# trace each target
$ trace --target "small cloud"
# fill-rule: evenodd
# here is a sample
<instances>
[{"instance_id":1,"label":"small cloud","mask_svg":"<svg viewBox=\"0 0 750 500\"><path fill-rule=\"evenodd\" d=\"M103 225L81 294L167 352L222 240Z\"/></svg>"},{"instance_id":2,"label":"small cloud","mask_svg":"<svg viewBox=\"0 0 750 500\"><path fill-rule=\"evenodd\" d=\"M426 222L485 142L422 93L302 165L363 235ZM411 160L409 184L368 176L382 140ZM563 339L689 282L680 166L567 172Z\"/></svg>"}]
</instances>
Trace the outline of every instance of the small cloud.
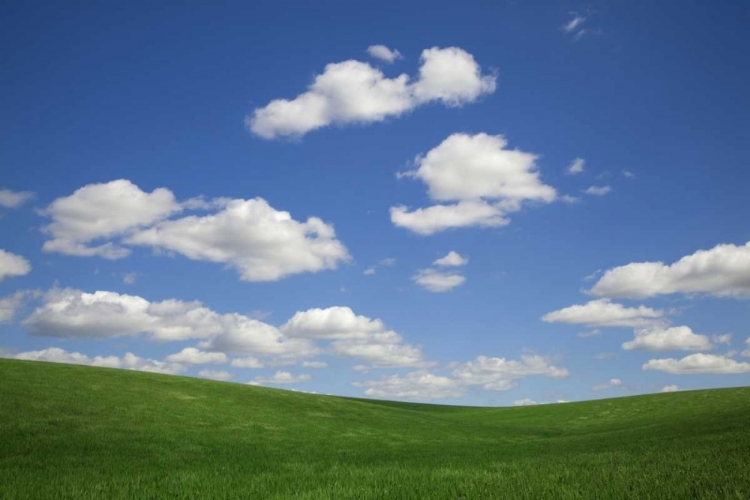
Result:
<instances>
[{"instance_id":1,"label":"small cloud","mask_svg":"<svg viewBox=\"0 0 750 500\"><path fill-rule=\"evenodd\" d=\"M433 269L421 269L412 278L412 280L430 292L437 293L447 292L464 283L466 279L462 274L443 272Z\"/></svg>"},{"instance_id":2,"label":"small cloud","mask_svg":"<svg viewBox=\"0 0 750 500\"><path fill-rule=\"evenodd\" d=\"M564 24L562 28L565 33L570 33L574 32L586 21L586 17L581 16L574 12L570 12L572 17L568 22Z\"/></svg>"},{"instance_id":3,"label":"small cloud","mask_svg":"<svg viewBox=\"0 0 750 500\"><path fill-rule=\"evenodd\" d=\"M209 370L202 370L198 372L198 376L204 378L221 381L226 381L230 380L233 376L229 372L225 371Z\"/></svg>"},{"instance_id":4,"label":"small cloud","mask_svg":"<svg viewBox=\"0 0 750 500\"><path fill-rule=\"evenodd\" d=\"M727 345L731 343L732 334L730 332L729 334L713 335L712 336L712 341L716 344L727 344Z\"/></svg>"},{"instance_id":5,"label":"small cloud","mask_svg":"<svg viewBox=\"0 0 750 500\"><path fill-rule=\"evenodd\" d=\"M597 269L597 270L583 278L584 281L591 281L595 279L602 273L602 269Z\"/></svg>"},{"instance_id":6,"label":"small cloud","mask_svg":"<svg viewBox=\"0 0 750 500\"><path fill-rule=\"evenodd\" d=\"M574 204L579 202L582 200L578 197L576 197L571 195L565 194L560 197L561 200L565 203L570 204Z\"/></svg>"},{"instance_id":7,"label":"small cloud","mask_svg":"<svg viewBox=\"0 0 750 500\"><path fill-rule=\"evenodd\" d=\"M586 193L585 194L597 196L603 196L611 192L611 186L591 186L582 192Z\"/></svg>"},{"instance_id":8,"label":"small cloud","mask_svg":"<svg viewBox=\"0 0 750 500\"><path fill-rule=\"evenodd\" d=\"M441 258L434 261L433 265L444 267L457 267L466 265L469 261L467 257L463 257L455 251L450 251L448 254Z\"/></svg>"},{"instance_id":9,"label":"small cloud","mask_svg":"<svg viewBox=\"0 0 750 500\"><path fill-rule=\"evenodd\" d=\"M319 369L325 368L329 365L325 362L319 361L305 361L302 363L302 367L306 368Z\"/></svg>"},{"instance_id":10,"label":"small cloud","mask_svg":"<svg viewBox=\"0 0 750 500\"><path fill-rule=\"evenodd\" d=\"M592 330L578 333L576 337L583 338L587 338L601 335L601 330L599 329L594 329Z\"/></svg>"},{"instance_id":11,"label":"small cloud","mask_svg":"<svg viewBox=\"0 0 750 500\"><path fill-rule=\"evenodd\" d=\"M122 280L124 284L132 285L136 282L138 275L138 273L133 272L131 273L124 273L122 276Z\"/></svg>"},{"instance_id":12,"label":"small cloud","mask_svg":"<svg viewBox=\"0 0 750 500\"><path fill-rule=\"evenodd\" d=\"M566 172L571 175L579 174L584 172L585 160L581 158L575 158L567 168Z\"/></svg>"},{"instance_id":13,"label":"small cloud","mask_svg":"<svg viewBox=\"0 0 750 500\"><path fill-rule=\"evenodd\" d=\"M513 406L525 406L538 405L539 403L531 399L527 398L523 399L517 400L513 402Z\"/></svg>"},{"instance_id":14,"label":"small cloud","mask_svg":"<svg viewBox=\"0 0 750 500\"><path fill-rule=\"evenodd\" d=\"M636 176L633 172L626 170L622 170L621 173L622 176L629 179L634 179L638 178Z\"/></svg>"},{"instance_id":15,"label":"small cloud","mask_svg":"<svg viewBox=\"0 0 750 500\"><path fill-rule=\"evenodd\" d=\"M659 392L661 393L676 392L680 390L677 385L673 384L663 387Z\"/></svg>"},{"instance_id":16,"label":"small cloud","mask_svg":"<svg viewBox=\"0 0 750 500\"><path fill-rule=\"evenodd\" d=\"M393 266L396 262L396 258L389 257L389 258L382 259L380 262L380 265L385 267L389 267Z\"/></svg>"},{"instance_id":17,"label":"small cloud","mask_svg":"<svg viewBox=\"0 0 750 500\"><path fill-rule=\"evenodd\" d=\"M367 268L369 269L364 270L363 274L369 276L377 274L376 273L376 269L373 267Z\"/></svg>"},{"instance_id":18,"label":"small cloud","mask_svg":"<svg viewBox=\"0 0 750 500\"><path fill-rule=\"evenodd\" d=\"M374 58L379 59L388 63L392 63L399 59L403 58L402 54L397 50L393 49L393 50L384 45L372 45L367 48L367 54Z\"/></svg>"},{"instance_id":19,"label":"small cloud","mask_svg":"<svg viewBox=\"0 0 750 500\"><path fill-rule=\"evenodd\" d=\"M4 188L0 190L0 207L12 209L17 208L33 198L36 195L32 192L26 191L14 191Z\"/></svg>"},{"instance_id":20,"label":"small cloud","mask_svg":"<svg viewBox=\"0 0 750 500\"><path fill-rule=\"evenodd\" d=\"M622 387L622 380L613 378L608 381L604 383L594 385L591 389L595 391L599 391L608 389L616 387Z\"/></svg>"},{"instance_id":21,"label":"small cloud","mask_svg":"<svg viewBox=\"0 0 750 500\"><path fill-rule=\"evenodd\" d=\"M617 356L617 353L609 352L602 352L594 355L594 359L599 360L611 359L612 358Z\"/></svg>"},{"instance_id":22,"label":"small cloud","mask_svg":"<svg viewBox=\"0 0 750 500\"><path fill-rule=\"evenodd\" d=\"M312 379L312 376L308 374L301 374L296 376L286 371L277 371L272 377L257 377L253 380L259 384L291 384L303 382L306 382Z\"/></svg>"}]
</instances>

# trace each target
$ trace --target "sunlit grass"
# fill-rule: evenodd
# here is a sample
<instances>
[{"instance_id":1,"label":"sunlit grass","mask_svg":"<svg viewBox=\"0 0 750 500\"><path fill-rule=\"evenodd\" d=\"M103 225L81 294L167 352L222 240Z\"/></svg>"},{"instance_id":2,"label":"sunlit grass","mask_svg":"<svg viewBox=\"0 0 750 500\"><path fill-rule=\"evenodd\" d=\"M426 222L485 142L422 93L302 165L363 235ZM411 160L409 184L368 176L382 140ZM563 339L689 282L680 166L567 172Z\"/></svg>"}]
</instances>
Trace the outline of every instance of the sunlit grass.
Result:
<instances>
[{"instance_id":1,"label":"sunlit grass","mask_svg":"<svg viewBox=\"0 0 750 500\"><path fill-rule=\"evenodd\" d=\"M0 498L111 499L160 498L190 499L341 498L374 499L539 498L750 498L750 388L685 392L556 405L515 408L446 407L339 398L187 378L79 366L0 360Z\"/></svg>"}]
</instances>

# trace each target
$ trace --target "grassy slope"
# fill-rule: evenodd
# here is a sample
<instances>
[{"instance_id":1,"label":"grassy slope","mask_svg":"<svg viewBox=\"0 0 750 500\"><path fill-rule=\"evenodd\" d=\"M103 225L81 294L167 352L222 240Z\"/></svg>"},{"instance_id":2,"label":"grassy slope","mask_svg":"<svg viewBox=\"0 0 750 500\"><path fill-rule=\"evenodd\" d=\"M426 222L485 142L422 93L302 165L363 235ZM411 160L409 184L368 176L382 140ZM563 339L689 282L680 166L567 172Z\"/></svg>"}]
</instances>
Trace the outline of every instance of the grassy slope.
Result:
<instances>
[{"instance_id":1,"label":"grassy slope","mask_svg":"<svg viewBox=\"0 0 750 500\"><path fill-rule=\"evenodd\" d=\"M0 498L74 498L78 499L133 498L416 498L750 498L750 388L686 392L547 406L498 409L407 404L321 396L203 380L79 366L0 360Z\"/></svg>"}]
</instances>

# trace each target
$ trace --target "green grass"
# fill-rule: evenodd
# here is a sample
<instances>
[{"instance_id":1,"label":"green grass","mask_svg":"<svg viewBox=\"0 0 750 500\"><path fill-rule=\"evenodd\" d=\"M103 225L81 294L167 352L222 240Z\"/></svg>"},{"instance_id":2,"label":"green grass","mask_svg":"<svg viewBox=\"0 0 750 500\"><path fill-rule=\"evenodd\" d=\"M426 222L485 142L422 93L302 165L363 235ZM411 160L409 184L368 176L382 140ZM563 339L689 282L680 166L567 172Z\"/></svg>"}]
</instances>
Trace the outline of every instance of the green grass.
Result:
<instances>
[{"instance_id":1,"label":"green grass","mask_svg":"<svg viewBox=\"0 0 750 500\"><path fill-rule=\"evenodd\" d=\"M750 498L750 388L696 391L522 408L483 408L422 405L321 396L204 380L79 366L0 360L0 498L119 499L159 498L180 499L353 498L362 499L619 498Z\"/></svg>"}]
</instances>

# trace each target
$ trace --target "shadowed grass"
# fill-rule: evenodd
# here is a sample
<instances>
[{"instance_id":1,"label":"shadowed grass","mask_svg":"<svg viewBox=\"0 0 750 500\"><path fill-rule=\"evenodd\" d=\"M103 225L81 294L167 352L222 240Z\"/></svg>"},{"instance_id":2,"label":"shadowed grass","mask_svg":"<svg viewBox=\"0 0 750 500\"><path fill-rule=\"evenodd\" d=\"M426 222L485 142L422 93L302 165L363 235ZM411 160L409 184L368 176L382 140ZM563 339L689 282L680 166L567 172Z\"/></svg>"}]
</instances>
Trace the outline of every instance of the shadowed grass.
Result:
<instances>
[{"instance_id":1,"label":"shadowed grass","mask_svg":"<svg viewBox=\"0 0 750 500\"><path fill-rule=\"evenodd\" d=\"M107 499L166 498L172 499L349 498L365 499L548 498L580 499L589 498L750 498L750 388L682 392L577 403L515 408L448 407L321 396L205 380L80 366L0 360L0 499L43 498Z\"/></svg>"}]
</instances>

